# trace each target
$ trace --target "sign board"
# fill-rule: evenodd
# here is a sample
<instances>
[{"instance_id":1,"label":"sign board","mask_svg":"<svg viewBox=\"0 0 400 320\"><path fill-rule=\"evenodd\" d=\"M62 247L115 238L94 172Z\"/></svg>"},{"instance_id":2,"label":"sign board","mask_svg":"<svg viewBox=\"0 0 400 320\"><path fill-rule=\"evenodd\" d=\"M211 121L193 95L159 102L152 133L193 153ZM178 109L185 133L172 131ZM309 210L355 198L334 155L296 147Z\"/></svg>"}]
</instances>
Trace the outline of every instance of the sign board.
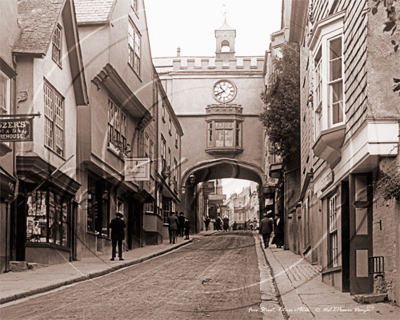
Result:
<instances>
[{"instance_id":1,"label":"sign board","mask_svg":"<svg viewBox=\"0 0 400 320\"><path fill-rule=\"evenodd\" d=\"M226 200L226 194L209 194L208 196L208 200Z\"/></svg>"},{"instance_id":2,"label":"sign board","mask_svg":"<svg viewBox=\"0 0 400 320\"><path fill-rule=\"evenodd\" d=\"M30 119L24 118L18 119L0 119L0 142L14 142L33 141L33 120L31 117Z\"/></svg>"},{"instance_id":3,"label":"sign board","mask_svg":"<svg viewBox=\"0 0 400 320\"><path fill-rule=\"evenodd\" d=\"M150 179L150 159L148 158L125 158L125 181L149 181Z\"/></svg>"}]
</instances>

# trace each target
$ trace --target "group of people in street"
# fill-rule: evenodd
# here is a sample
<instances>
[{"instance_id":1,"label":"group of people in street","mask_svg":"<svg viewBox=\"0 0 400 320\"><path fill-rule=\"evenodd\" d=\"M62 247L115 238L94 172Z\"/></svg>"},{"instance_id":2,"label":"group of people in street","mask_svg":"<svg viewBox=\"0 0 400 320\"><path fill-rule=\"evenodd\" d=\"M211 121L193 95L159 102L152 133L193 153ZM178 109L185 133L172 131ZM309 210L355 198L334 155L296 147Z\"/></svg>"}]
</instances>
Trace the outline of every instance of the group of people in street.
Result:
<instances>
[{"instance_id":1,"label":"group of people in street","mask_svg":"<svg viewBox=\"0 0 400 320\"><path fill-rule=\"evenodd\" d=\"M218 216L215 221L214 224L214 229L218 231L224 230L225 231L229 231L229 220L228 216L224 216L224 217L222 220L220 216ZM206 230L208 230L208 227L206 223Z\"/></svg>"},{"instance_id":2,"label":"group of people in street","mask_svg":"<svg viewBox=\"0 0 400 320\"><path fill-rule=\"evenodd\" d=\"M185 234L185 240L189 240L190 224L189 220L185 217L183 212L180 212L180 213L179 217L177 211L171 213L171 214L168 218L168 222L169 236L170 244L175 244L176 242L176 236L178 236L183 237Z\"/></svg>"},{"instance_id":3,"label":"group of people in street","mask_svg":"<svg viewBox=\"0 0 400 320\"><path fill-rule=\"evenodd\" d=\"M271 233L274 232L274 237L271 244L275 244L277 248L281 248L284 242L284 220L282 219L280 214L277 215L277 219L274 221L272 218L272 211L268 211L263 214L263 218L260 222L259 232L263 237L264 247L267 248L269 247Z\"/></svg>"}]
</instances>

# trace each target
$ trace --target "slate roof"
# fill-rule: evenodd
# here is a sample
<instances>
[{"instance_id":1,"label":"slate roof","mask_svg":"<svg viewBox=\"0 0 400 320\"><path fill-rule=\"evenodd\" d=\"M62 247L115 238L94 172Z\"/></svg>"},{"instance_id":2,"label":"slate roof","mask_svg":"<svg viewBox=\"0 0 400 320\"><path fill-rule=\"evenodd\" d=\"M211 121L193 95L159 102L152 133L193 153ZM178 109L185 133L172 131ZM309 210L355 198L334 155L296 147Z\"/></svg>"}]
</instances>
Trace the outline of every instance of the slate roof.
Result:
<instances>
[{"instance_id":1,"label":"slate roof","mask_svg":"<svg viewBox=\"0 0 400 320\"><path fill-rule=\"evenodd\" d=\"M13 53L26 53L44 55L46 54L51 41L54 28L64 5L65 0L18 0L18 23L21 29L20 35L14 46Z\"/></svg>"},{"instance_id":2,"label":"slate roof","mask_svg":"<svg viewBox=\"0 0 400 320\"><path fill-rule=\"evenodd\" d=\"M103 23L108 21L109 17L114 5L115 0L74 0L75 4L76 14L78 24Z\"/></svg>"}]
</instances>

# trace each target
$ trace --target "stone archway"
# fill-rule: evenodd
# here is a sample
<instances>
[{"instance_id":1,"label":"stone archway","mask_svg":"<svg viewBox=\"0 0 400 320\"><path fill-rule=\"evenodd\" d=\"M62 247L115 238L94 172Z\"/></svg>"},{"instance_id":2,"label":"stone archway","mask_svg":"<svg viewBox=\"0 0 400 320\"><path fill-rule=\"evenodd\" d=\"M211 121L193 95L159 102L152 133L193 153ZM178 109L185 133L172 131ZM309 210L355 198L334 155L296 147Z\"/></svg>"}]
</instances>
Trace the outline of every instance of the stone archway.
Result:
<instances>
[{"instance_id":1,"label":"stone archway","mask_svg":"<svg viewBox=\"0 0 400 320\"><path fill-rule=\"evenodd\" d=\"M197 187L198 183L211 180L228 178L248 180L258 183L259 187L263 186L263 180L264 176L261 168L251 163L228 158L222 158L220 159L210 160L197 163L197 164L185 170L182 176L182 189L180 209L190 221L192 233L197 233L201 231L202 217L198 213L197 207L198 205L198 194ZM260 209L262 204L264 201L263 194L259 188L259 193Z\"/></svg>"}]
</instances>

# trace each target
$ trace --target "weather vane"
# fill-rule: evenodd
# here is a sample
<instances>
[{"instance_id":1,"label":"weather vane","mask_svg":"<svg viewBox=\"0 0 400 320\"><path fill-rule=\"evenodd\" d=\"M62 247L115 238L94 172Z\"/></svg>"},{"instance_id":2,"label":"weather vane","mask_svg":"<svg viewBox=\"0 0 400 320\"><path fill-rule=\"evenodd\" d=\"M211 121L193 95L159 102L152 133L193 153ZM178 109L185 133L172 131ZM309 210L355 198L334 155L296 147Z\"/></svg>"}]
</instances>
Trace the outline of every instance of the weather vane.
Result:
<instances>
[{"instance_id":1,"label":"weather vane","mask_svg":"<svg viewBox=\"0 0 400 320\"><path fill-rule=\"evenodd\" d=\"M226 20L227 13L228 15L227 9L225 4L223 4L224 10L223 9L223 13L225 20Z\"/></svg>"}]
</instances>

